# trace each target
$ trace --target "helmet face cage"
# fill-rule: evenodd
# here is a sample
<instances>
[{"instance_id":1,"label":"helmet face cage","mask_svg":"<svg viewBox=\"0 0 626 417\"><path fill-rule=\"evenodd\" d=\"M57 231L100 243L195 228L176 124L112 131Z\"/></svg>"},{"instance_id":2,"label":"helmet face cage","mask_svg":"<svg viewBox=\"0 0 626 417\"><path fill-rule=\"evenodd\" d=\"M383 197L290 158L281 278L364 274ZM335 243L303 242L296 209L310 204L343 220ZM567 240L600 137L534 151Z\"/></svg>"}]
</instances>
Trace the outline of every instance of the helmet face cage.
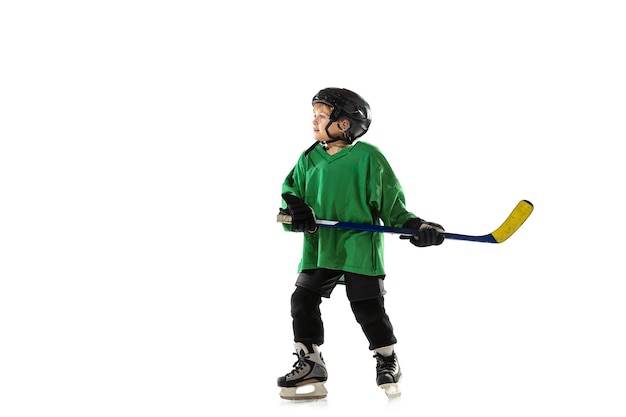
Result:
<instances>
[{"instance_id":1,"label":"helmet face cage","mask_svg":"<svg viewBox=\"0 0 626 417\"><path fill-rule=\"evenodd\" d=\"M323 103L333 108L330 117L330 122L335 122L346 117L350 122L350 128L345 133L345 139L350 143L362 136L366 133L371 123L371 113L369 105L361 96L349 90L340 88L326 88L317 93L313 98L312 104L319 103Z\"/></svg>"}]
</instances>

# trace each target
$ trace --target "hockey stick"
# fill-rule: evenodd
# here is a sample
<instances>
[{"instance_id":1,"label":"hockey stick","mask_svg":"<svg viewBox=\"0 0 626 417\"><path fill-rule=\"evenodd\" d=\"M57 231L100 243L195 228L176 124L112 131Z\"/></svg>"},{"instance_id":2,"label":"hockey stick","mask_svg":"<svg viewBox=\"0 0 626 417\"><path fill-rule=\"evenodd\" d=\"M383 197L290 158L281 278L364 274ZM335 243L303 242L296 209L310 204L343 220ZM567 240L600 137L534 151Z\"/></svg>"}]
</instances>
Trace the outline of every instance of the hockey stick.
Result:
<instances>
[{"instance_id":1,"label":"hockey stick","mask_svg":"<svg viewBox=\"0 0 626 417\"><path fill-rule=\"evenodd\" d=\"M527 200L521 200L516 206L506 219L501 226L491 233L479 236L466 235L446 232L444 234L446 239L460 240L491 243L502 243L515 233L531 214L534 208L532 203ZM324 220L317 220L316 224L322 227L335 228L362 231L392 233L402 235L401 238L407 238L418 234L417 230L412 228L405 228L347 222ZM282 214L277 215L277 222L291 224L291 216Z\"/></svg>"}]
</instances>

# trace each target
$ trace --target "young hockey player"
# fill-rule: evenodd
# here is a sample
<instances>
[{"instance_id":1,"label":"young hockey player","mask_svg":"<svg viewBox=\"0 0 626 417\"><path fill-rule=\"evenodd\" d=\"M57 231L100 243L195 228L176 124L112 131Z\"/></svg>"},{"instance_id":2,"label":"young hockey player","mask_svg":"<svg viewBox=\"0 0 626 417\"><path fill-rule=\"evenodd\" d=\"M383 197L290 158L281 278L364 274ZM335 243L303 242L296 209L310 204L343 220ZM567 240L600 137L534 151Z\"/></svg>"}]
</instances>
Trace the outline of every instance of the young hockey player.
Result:
<instances>
[{"instance_id":1,"label":"young hockey player","mask_svg":"<svg viewBox=\"0 0 626 417\"><path fill-rule=\"evenodd\" d=\"M424 221L406 209L403 189L383 154L373 145L357 140L368 131L371 121L369 105L361 96L347 89L327 88L318 92L313 98L313 134L316 142L300 156L295 166L287 176L282 187L283 204L280 212L291 216L292 222L284 225L286 230L304 233L303 250L291 303L296 362L292 371L277 380L281 397L285 399L317 399L326 397L327 370L319 348L324 342L324 331L320 308L322 297L328 298L338 283L345 284L347 296L355 317L366 337L376 360L376 383L391 397L400 395L399 382L402 375L394 347L397 342L390 319L384 307L384 294L383 233L378 233L330 228L316 228L316 218L359 223L378 224L419 229L418 234L409 239L416 247L439 245L444 241L443 228L438 224Z\"/></svg>"}]
</instances>

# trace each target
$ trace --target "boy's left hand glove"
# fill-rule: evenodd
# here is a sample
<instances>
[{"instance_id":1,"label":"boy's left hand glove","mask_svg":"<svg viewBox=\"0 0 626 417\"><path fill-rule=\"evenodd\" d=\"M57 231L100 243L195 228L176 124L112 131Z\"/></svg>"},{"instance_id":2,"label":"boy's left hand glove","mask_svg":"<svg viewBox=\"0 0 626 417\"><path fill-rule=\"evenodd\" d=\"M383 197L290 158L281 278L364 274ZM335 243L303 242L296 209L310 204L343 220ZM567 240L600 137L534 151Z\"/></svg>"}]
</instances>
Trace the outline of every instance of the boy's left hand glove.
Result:
<instances>
[{"instance_id":1,"label":"boy's left hand glove","mask_svg":"<svg viewBox=\"0 0 626 417\"><path fill-rule=\"evenodd\" d=\"M305 203L303 199L290 194L286 193L281 195L287 204L287 210L292 218L291 226L291 230L297 232L306 232L313 233L317 230L316 219L312 208Z\"/></svg>"},{"instance_id":2,"label":"boy's left hand glove","mask_svg":"<svg viewBox=\"0 0 626 417\"><path fill-rule=\"evenodd\" d=\"M444 228L439 224L431 222L427 222L419 218L411 218L404 223L403 228L413 228L419 230L418 234L409 238L410 242L414 245L419 247L423 247L442 244L445 238L444 235Z\"/></svg>"}]
</instances>

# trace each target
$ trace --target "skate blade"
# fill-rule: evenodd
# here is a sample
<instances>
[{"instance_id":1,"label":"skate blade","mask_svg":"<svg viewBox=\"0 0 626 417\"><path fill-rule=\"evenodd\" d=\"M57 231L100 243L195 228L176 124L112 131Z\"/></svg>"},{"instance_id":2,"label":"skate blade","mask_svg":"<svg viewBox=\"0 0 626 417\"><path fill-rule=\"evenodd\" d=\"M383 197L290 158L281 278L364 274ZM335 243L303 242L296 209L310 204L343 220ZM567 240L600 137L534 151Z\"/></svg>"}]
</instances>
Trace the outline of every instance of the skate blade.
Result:
<instances>
[{"instance_id":1,"label":"skate blade","mask_svg":"<svg viewBox=\"0 0 626 417\"><path fill-rule=\"evenodd\" d=\"M297 387L281 387L280 397L287 400L314 400L326 398L327 394L327 391L323 383L313 383L311 384L307 384Z\"/></svg>"},{"instance_id":2,"label":"skate blade","mask_svg":"<svg viewBox=\"0 0 626 417\"><path fill-rule=\"evenodd\" d=\"M399 383L390 383L388 384L384 384L380 385L380 389L381 387L385 392L388 398L396 398L400 396L401 394Z\"/></svg>"}]
</instances>

